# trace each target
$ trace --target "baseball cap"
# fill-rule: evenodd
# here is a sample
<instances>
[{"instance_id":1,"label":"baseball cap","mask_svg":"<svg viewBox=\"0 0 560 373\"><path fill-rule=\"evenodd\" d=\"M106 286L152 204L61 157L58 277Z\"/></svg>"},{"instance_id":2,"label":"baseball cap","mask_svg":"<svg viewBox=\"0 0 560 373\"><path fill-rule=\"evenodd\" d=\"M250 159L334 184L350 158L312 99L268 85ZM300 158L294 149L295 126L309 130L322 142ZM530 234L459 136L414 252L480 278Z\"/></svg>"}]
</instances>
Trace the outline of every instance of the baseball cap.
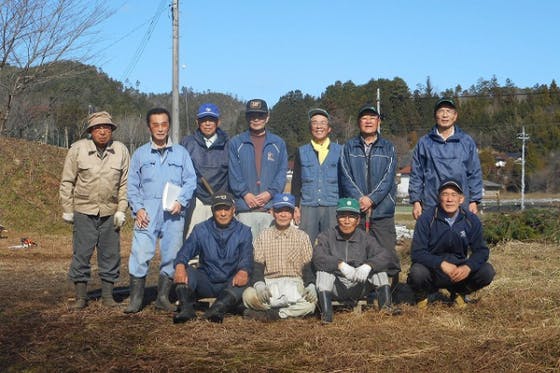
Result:
<instances>
[{"instance_id":1,"label":"baseball cap","mask_svg":"<svg viewBox=\"0 0 560 373\"><path fill-rule=\"evenodd\" d=\"M376 107L372 103L368 103L364 105L359 109L358 118L359 118L369 112L369 113L373 113L377 115L379 115L379 112L378 112Z\"/></svg>"},{"instance_id":2,"label":"baseball cap","mask_svg":"<svg viewBox=\"0 0 560 373\"><path fill-rule=\"evenodd\" d=\"M206 117L212 117L218 119L219 119L220 115L220 111L218 107L215 105L211 103L204 103L199 107L197 115L197 119L203 118Z\"/></svg>"},{"instance_id":3,"label":"baseball cap","mask_svg":"<svg viewBox=\"0 0 560 373\"><path fill-rule=\"evenodd\" d=\"M320 115L324 116L328 119L330 120L330 116L328 112L326 110L319 108L314 108L308 111L308 117L310 121L312 117L316 115Z\"/></svg>"},{"instance_id":4,"label":"baseball cap","mask_svg":"<svg viewBox=\"0 0 560 373\"><path fill-rule=\"evenodd\" d=\"M443 189L450 187L455 189L461 194L463 194L463 190L460 182L454 179L447 179L442 182L442 183L438 189L438 193L441 193Z\"/></svg>"},{"instance_id":5,"label":"baseball cap","mask_svg":"<svg viewBox=\"0 0 560 373\"><path fill-rule=\"evenodd\" d=\"M235 202L232 195L229 193L222 193L218 194L215 194L212 198L212 205L211 203L212 208L214 208L218 206L226 206L231 207L235 205Z\"/></svg>"},{"instance_id":6,"label":"baseball cap","mask_svg":"<svg viewBox=\"0 0 560 373\"><path fill-rule=\"evenodd\" d=\"M360 214L360 210L358 201L356 199L352 198L343 198L339 199L338 204L336 210L338 212L350 212L358 214Z\"/></svg>"},{"instance_id":7,"label":"baseball cap","mask_svg":"<svg viewBox=\"0 0 560 373\"><path fill-rule=\"evenodd\" d=\"M246 114L253 113L257 113L268 114L269 110L268 109L267 102L262 99L252 99L247 102L246 107Z\"/></svg>"},{"instance_id":8,"label":"baseball cap","mask_svg":"<svg viewBox=\"0 0 560 373\"><path fill-rule=\"evenodd\" d=\"M295 209L295 198L292 194L286 193L278 193L273 197L272 204L272 208L274 209L278 209L284 207L288 207L292 209Z\"/></svg>"},{"instance_id":9,"label":"baseball cap","mask_svg":"<svg viewBox=\"0 0 560 373\"><path fill-rule=\"evenodd\" d=\"M455 109L457 109L457 107L454 100L450 98L441 98L435 103L434 108L434 114L440 107L445 105L453 107Z\"/></svg>"},{"instance_id":10,"label":"baseball cap","mask_svg":"<svg viewBox=\"0 0 560 373\"><path fill-rule=\"evenodd\" d=\"M89 115L88 117L86 130L90 130L93 127L97 125L107 124L112 126L113 130L116 130L117 126L112 122L112 118L110 114L109 113L105 111L100 111L102 112L96 112Z\"/></svg>"}]
</instances>

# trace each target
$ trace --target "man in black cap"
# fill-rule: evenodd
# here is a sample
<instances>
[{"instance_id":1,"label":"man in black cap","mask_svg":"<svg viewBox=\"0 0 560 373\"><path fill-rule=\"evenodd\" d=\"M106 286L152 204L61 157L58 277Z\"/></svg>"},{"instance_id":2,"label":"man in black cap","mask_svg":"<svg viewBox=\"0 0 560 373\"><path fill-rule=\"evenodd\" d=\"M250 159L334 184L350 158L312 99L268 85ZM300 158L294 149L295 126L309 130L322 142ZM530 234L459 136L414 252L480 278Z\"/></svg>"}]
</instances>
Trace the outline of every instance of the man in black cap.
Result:
<instances>
[{"instance_id":1,"label":"man in black cap","mask_svg":"<svg viewBox=\"0 0 560 373\"><path fill-rule=\"evenodd\" d=\"M175 270L174 281L177 285L176 292L180 302L180 312L174 318L174 323L181 323L195 319L194 303L198 298L216 297L216 302L204 313L204 318L213 322L222 323L225 313L232 310L239 304L253 269L253 248L250 228L234 219L235 209L233 197L228 193L213 195L212 206L213 217L200 224L196 225L180 250L174 262ZM198 267L189 266L188 262L196 256L200 257Z\"/></svg>"},{"instance_id":2,"label":"man in black cap","mask_svg":"<svg viewBox=\"0 0 560 373\"><path fill-rule=\"evenodd\" d=\"M412 167L409 184L409 199L413 206L413 218L418 219L424 209L434 207L438 204L438 197L437 192L443 180L453 178L460 182L464 189L464 207L474 213L478 213L478 204L481 200L483 191L482 173L477 148L473 139L455 124L458 117L457 106L454 100L450 98L442 98L435 103L434 110L436 124L429 133L420 138L413 152Z\"/></svg>"},{"instance_id":3,"label":"man in black cap","mask_svg":"<svg viewBox=\"0 0 560 373\"><path fill-rule=\"evenodd\" d=\"M340 161L340 178L342 197L349 197L358 200L365 227L381 247L395 252L396 238L396 232L394 218L396 199L396 185L395 181L397 160L395 149L392 143L381 136L380 131L381 117L376 107L371 104L366 104L360 108L357 119L360 131L359 135L351 139L344 145Z\"/></svg>"},{"instance_id":4,"label":"man in black cap","mask_svg":"<svg viewBox=\"0 0 560 373\"><path fill-rule=\"evenodd\" d=\"M489 250L483 237L482 225L478 217L470 211L462 206L464 199L463 187L458 180L448 179L443 181L438 190L439 200L439 205L424 211L416 223L411 250L412 263L407 281L414 291L420 308L425 308L428 303L428 295L438 291L438 289L445 289L450 292L452 302L461 309L465 306L465 296L490 284L495 274L494 268L487 261L489 257Z\"/></svg>"},{"instance_id":5,"label":"man in black cap","mask_svg":"<svg viewBox=\"0 0 560 373\"><path fill-rule=\"evenodd\" d=\"M269 110L266 102L261 99L252 99L247 102L246 111L246 119L248 123L249 129L232 138L229 143L229 184L232 192L235 197L239 221L251 227L252 234L255 239L263 229L269 227L273 219L267 211L271 208L271 200L273 196L284 191L286 182L288 157L285 142L281 138L265 129L269 119Z\"/></svg>"}]
</instances>

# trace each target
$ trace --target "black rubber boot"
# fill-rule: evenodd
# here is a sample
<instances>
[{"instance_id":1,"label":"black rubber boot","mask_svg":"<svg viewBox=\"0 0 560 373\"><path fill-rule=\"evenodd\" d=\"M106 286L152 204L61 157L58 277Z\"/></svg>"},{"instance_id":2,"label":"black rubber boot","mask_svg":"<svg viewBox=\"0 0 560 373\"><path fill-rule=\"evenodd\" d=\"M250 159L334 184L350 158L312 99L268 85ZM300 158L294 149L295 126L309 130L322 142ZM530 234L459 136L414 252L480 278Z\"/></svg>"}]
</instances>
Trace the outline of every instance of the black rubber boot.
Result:
<instances>
[{"instance_id":1,"label":"black rubber boot","mask_svg":"<svg viewBox=\"0 0 560 373\"><path fill-rule=\"evenodd\" d=\"M216 300L212 305L205 313L203 317L208 320L212 322L218 323L222 323L225 313L234 307L238 302L238 301L234 295L227 291L222 291L218 296Z\"/></svg>"},{"instance_id":2,"label":"black rubber boot","mask_svg":"<svg viewBox=\"0 0 560 373\"><path fill-rule=\"evenodd\" d=\"M155 304L156 309L172 312L175 312L177 309L175 305L170 303L169 298L169 294L173 283L172 279L166 276L167 275L160 274L158 281L158 289L157 298Z\"/></svg>"},{"instance_id":3,"label":"black rubber boot","mask_svg":"<svg viewBox=\"0 0 560 373\"><path fill-rule=\"evenodd\" d=\"M124 313L137 313L142 309L144 292L145 282L145 277L141 278L135 277L131 275L130 278L130 294L129 303L128 307L124 311Z\"/></svg>"},{"instance_id":4,"label":"black rubber boot","mask_svg":"<svg viewBox=\"0 0 560 373\"><path fill-rule=\"evenodd\" d=\"M384 285L376 289L378 302L378 306L381 311L390 315L400 315L402 312L400 308L392 305L391 287L388 285Z\"/></svg>"},{"instance_id":5,"label":"black rubber boot","mask_svg":"<svg viewBox=\"0 0 560 373\"><path fill-rule=\"evenodd\" d=\"M113 291L114 285L113 283L108 281L102 280L101 297L102 304L107 307L119 307L120 305L116 302L114 301L113 296Z\"/></svg>"},{"instance_id":6,"label":"black rubber boot","mask_svg":"<svg viewBox=\"0 0 560 373\"><path fill-rule=\"evenodd\" d=\"M183 323L192 320L196 319L196 314L194 308L195 297L194 296L194 291L187 285L179 285L176 287L176 291L180 304L180 312L173 317L173 323Z\"/></svg>"},{"instance_id":7,"label":"black rubber boot","mask_svg":"<svg viewBox=\"0 0 560 373\"><path fill-rule=\"evenodd\" d=\"M79 310L84 309L87 305L87 282L75 282L76 302L70 307L75 310Z\"/></svg>"},{"instance_id":8,"label":"black rubber boot","mask_svg":"<svg viewBox=\"0 0 560 373\"><path fill-rule=\"evenodd\" d=\"M324 323L331 323L333 320L332 296L332 292L322 291L318 293L318 300L319 306L321 313L321 321Z\"/></svg>"}]
</instances>

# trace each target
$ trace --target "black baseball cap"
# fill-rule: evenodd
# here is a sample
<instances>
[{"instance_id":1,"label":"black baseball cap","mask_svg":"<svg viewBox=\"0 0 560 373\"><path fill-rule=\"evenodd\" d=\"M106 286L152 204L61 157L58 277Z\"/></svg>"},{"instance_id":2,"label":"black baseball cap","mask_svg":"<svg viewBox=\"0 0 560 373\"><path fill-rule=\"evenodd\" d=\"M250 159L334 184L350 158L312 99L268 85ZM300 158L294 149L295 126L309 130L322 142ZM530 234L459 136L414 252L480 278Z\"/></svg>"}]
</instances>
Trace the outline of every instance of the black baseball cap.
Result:
<instances>
[{"instance_id":1,"label":"black baseball cap","mask_svg":"<svg viewBox=\"0 0 560 373\"><path fill-rule=\"evenodd\" d=\"M454 179L447 179L443 181L438 189L438 194L442 192L443 189L450 187L455 189L461 194L463 194L463 190L460 182Z\"/></svg>"},{"instance_id":2,"label":"black baseball cap","mask_svg":"<svg viewBox=\"0 0 560 373\"><path fill-rule=\"evenodd\" d=\"M252 99L247 102L246 107L246 114L254 113L267 114L269 113L269 110L266 101L262 99Z\"/></svg>"},{"instance_id":3,"label":"black baseball cap","mask_svg":"<svg viewBox=\"0 0 560 373\"><path fill-rule=\"evenodd\" d=\"M434 108L434 115L438 109L443 106L447 106L451 107L456 110L457 108L457 106L455 102L452 98L441 98L435 103Z\"/></svg>"},{"instance_id":4,"label":"black baseball cap","mask_svg":"<svg viewBox=\"0 0 560 373\"><path fill-rule=\"evenodd\" d=\"M222 193L218 194L215 194L212 198L212 205L211 203L212 209L213 209L218 206L224 206L231 207L235 205L235 202L232 195L229 193Z\"/></svg>"},{"instance_id":5,"label":"black baseball cap","mask_svg":"<svg viewBox=\"0 0 560 373\"><path fill-rule=\"evenodd\" d=\"M360 108L358 114L358 119L367 113L379 115L379 111L378 113L376 106L371 103L367 103Z\"/></svg>"}]
</instances>

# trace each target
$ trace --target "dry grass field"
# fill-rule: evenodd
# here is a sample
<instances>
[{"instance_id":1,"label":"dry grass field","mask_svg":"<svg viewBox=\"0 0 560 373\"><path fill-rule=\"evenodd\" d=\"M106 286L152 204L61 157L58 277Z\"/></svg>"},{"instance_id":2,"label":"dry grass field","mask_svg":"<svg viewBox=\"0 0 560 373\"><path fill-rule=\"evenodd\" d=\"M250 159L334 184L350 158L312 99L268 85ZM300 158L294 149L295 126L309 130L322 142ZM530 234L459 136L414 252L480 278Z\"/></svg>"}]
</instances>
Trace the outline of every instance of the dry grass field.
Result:
<instances>
[{"instance_id":1,"label":"dry grass field","mask_svg":"<svg viewBox=\"0 0 560 373\"><path fill-rule=\"evenodd\" d=\"M125 315L121 311L105 309L96 299L99 295L99 278L90 285L90 304L84 311L70 311L73 289L65 277L71 254L71 241L69 232L65 235L40 235L33 237L40 246L24 250L7 249L18 235L10 233L10 238L0 240L0 372L192 372L341 372L392 371L529 372L560 372L560 246L537 243L510 242L492 248L491 259L497 270L497 277L492 285L475 295L476 302L461 311L438 303L422 311L405 305L401 316L385 316L369 308L358 314L345 310L338 311L332 324L323 326L316 317L272 323L249 321L234 315L226 317L223 324L213 324L202 320L175 326L169 313L157 312L151 303L139 314ZM123 238L122 280L117 284L126 299L127 265L130 237L128 232ZM150 273L148 298L153 299L157 273L153 266ZM405 274L408 267L408 242L400 247Z\"/></svg>"}]
</instances>

